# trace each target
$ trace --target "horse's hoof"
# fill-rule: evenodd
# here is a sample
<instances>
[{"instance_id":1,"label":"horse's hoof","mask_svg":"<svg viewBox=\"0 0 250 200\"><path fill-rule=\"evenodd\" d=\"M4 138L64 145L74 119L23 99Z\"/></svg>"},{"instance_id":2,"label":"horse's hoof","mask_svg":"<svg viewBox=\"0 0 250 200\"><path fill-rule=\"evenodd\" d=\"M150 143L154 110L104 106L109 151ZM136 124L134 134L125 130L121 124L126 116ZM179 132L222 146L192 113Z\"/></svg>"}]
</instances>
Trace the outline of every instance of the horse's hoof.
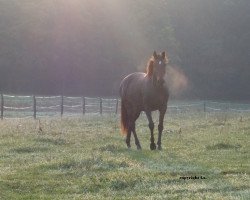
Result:
<instances>
[{"instance_id":1,"label":"horse's hoof","mask_svg":"<svg viewBox=\"0 0 250 200\"><path fill-rule=\"evenodd\" d=\"M151 143L150 145L150 149L153 150L157 149L156 148L156 147L155 143Z\"/></svg>"},{"instance_id":2,"label":"horse's hoof","mask_svg":"<svg viewBox=\"0 0 250 200\"><path fill-rule=\"evenodd\" d=\"M158 146L158 150L162 150L162 147L160 146Z\"/></svg>"},{"instance_id":3,"label":"horse's hoof","mask_svg":"<svg viewBox=\"0 0 250 200\"><path fill-rule=\"evenodd\" d=\"M137 145L137 150L141 150L142 149L140 145Z\"/></svg>"}]
</instances>

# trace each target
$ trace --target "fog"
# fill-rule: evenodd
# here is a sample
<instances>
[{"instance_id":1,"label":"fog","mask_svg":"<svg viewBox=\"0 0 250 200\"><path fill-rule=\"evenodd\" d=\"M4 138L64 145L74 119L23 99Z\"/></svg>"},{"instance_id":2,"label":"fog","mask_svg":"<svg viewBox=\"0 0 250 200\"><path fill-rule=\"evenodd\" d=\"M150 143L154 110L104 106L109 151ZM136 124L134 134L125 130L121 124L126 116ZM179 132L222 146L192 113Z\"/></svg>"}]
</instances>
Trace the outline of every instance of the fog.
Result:
<instances>
[{"instance_id":1,"label":"fog","mask_svg":"<svg viewBox=\"0 0 250 200\"><path fill-rule=\"evenodd\" d=\"M171 98L186 99L212 99L249 100L250 96L250 23L250 1L246 0L235 1L231 0L212 0L208 1L202 0L130 0L126 1L120 0L53 0L34 1L26 0L12 0L10 1L0 1L0 92L14 94L35 94L54 95L58 94L82 96L118 96L118 87L123 77L135 71L145 71L146 63L154 51L167 51L170 59L166 77L171 93Z\"/></svg>"}]
</instances>

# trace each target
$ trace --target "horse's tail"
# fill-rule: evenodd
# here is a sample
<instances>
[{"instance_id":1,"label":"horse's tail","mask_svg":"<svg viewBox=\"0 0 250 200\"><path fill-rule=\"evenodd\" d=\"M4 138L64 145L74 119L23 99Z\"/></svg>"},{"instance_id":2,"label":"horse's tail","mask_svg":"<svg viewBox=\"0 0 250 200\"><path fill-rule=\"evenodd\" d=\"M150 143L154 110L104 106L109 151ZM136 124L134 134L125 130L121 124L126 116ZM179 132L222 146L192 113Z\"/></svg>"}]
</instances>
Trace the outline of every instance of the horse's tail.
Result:
<instances>
[{"instance_id":1,"label":"horse's tail","mask_svg":"<svg viewBox=\"0 0 250 200\"><path fill-rule=\"evenodd\" d=\"M128 116L126 108L124 104L125 104L124 100L122 98L121 101L121 130L122 134L127 135L128 129Z\"/></svg>"}]
</instances>

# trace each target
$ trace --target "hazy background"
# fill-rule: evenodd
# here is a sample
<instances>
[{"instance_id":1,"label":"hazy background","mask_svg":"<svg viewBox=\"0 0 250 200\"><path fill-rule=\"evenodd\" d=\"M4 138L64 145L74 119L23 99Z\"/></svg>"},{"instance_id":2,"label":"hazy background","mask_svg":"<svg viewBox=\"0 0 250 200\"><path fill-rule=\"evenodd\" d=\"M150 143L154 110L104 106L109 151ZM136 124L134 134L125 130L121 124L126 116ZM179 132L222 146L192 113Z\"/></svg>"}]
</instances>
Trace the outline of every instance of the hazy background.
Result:
<instances>
[{"instance_id":1,"label":"hazy background","mask_svg":"<svg viewBox=\"0 0 250 200\"><path fill-rule=\"evenodd\" d=\"M250 100L250 0L244 0L122 0L0 0L0 89L3 93L24 94L42 94L46 95L55 94L92 96L117 96L119 84L124 76L135 71L143 71L147 61L154 50L158 51L167 50L171 61L168 71L167 79L171 85L172 97L176 98L205 99Z\"/></svg>"}]
</instances>

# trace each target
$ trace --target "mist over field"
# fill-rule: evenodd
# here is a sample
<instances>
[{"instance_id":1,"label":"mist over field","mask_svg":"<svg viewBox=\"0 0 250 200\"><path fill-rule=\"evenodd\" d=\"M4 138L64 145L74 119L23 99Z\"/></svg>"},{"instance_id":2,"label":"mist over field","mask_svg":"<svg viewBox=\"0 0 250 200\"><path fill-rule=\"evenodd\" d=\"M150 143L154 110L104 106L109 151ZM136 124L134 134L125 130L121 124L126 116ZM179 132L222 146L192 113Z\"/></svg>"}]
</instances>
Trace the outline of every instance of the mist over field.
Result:
<instances>
[{"instance_id":1,"label":"mist over field","mask_svg":"<svg viewBox=\"0 0 250 200\"><path fill-rule=\"evenodd\" d=\"M235 1L231 0L158 0L154 1L144 0L70 0L46 0L40 1L20 0L0 0L0 91L4 93L17 94L35 94L54 95L58 94L86 96L117 96L120 82L127 74L140 70L144 71L147 62L154 50L159 51L167 50L170 60L166 78L170 88L172 98L246 100L250 99L250 24L250 0L244 0Z\"/></svg>"}]
</instances>

